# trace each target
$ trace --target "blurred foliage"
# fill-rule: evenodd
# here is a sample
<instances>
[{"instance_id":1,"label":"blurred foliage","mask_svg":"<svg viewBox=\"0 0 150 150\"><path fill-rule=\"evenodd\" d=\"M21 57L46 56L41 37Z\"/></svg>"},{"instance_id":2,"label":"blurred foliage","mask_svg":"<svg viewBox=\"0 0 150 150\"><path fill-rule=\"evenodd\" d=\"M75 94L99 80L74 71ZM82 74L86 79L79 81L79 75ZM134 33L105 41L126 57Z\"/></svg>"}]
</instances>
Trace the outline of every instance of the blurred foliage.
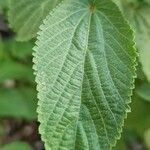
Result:
<instances>
[{"instance_id":1,"label":"blurred foliage","mask_svg":"<svg viewBox=\"0 0 150 150\"><path fill-rule=\"evenodd\" d=\"M36 91L33 72L32 69L32 48L34 44L33 40L25 42L18 42L14 40L14 34L9 28L7 17L7 13L9 2L9 0L0 0L0 144L0 150L31 150L32 148L27 143L21 142L15 142L9 143L4 146L1 139L4 139L6 135L7 137L12 136L12 140L15 140L15 135L13 139L12 131L17 135L22 133L15 133L21 129L17 128L17 123L3 124L3 119L13 120L14 119L26 120L30 122L34 121L37 117L36 110L37 104ZM15 128L12 126L16 126Z\"/></svg>"},{"instance_id":2,"label":"blurred foliage","mask_svg":"<svg viewBox=\"0 0 150 150\"><path fill-rule=\"evenodd\" d=\"M11 143L1 148L1 150L32 150L32 149L28 144L21 142L15 142Z\"/></svg>"},{"instance_id":3,"label":"blurred foliage","mask_svg":"<svg viewBox=\"0 0 150 150\"><path fill-rule=\"evenodd\" d=\"M5 117L9 116L13 117L29 119L36 119L36 107L37 103L35 85L33 73L32 68L32 59L31 54L32 52L33 42L29 41L30 42L21 43L17 42L12 39L4 40L1 39L0 54L0 99L1 97L0 106L0 115L1 117ZM16 108L17 106L17 110L16 112Z\"/></svg>"},{"instance_id":4,"label":"blurred foliage","mask_svg":"<svg viewBox=\"0 0 150 150\"><path fill-rule=\"evenodd\" d=\"M149 101L150 103L150 83L144 83L143 85L138 88L137 89L137 94L142 98L145 100Z\"/></svg>"},{"instance_id":5,"label":"blurred foliage","mask_svg":"<svg viewBox=\"0 0 150 150\"><path fill-rule=\"evenodd\" d=\"M0 0L0 6L1 12L3 8L4 9L8 8L9 4L10 1L8 0Z\"/></svg>"},{"instance_id":6,"label":"blurred foliage","mask_svg":"<svg viewBox=\"0 0 150 150\"><path fill-rule=\"evenodd\" d=\"M136 81L136 84L131 106L132 110L132 111L128 116L127 120L125 122L124 131L121 139L118 143L117 148L113 148L118 150L122 149L141 150L150 149L150 137L148 133L148 132L150 128L150 78L150 0L113 0L120 8L124 15L127 19L131 25L135 33L136 46L139 52L139 65L137 68L137 73L138 77Z\"/></svg>"},{"instance_id":7,"label":"blurred foliage","mask_svg":"<svg viewBox=\"0 0 150 150\"><path fill-rule=\"evenodd\" d=\"M20 89L1 89L0 92L1 92L0 95L1 100L0 103L0 117L5 117L10 116L18 118L24 118L32 120L32 119L36 119L36 95L34 90L30 88L24 88ZM17 107L17 111L16 109Z\"/></svg>"},{"instance_id":8,"label":"blurred foliage","mask_svg":"<svg viewBox=\"0 0 150 150\"><path fill-rule=\"evenodd\" d=\"M34 44L34 39L26 42L19 42L15 41L15 34L10 31L8 23L7 12L10 0L0 0L0 120L4 118L14 118L31 121L36 120L36 110L37 104L35 83L32 68L32 48ZM139 150L150 149L150 82L150 18L150 0L112 0L117 3L131 24L135 31L136 37L137 47L139 51L139 65L137 69L138 78L136 79L135 89L131 106L132 112L128 114L128 118L126 119L124 129L121 140L118 141L117 146L113 150ZM0 150L31 150L31 148L28 144L21 142L14 142L0 148ZM0 123L0 141L3 134L5 134L4 129L5 127Z\"/></svg>"},{"instance_id":9,"label":"blurred foliage","mask_svg":"<svg viewBox=\"0 0 150 150\"><path fill-rule=\"evenodd\" d=\"M60 3L63 0L29 0L23 1L25 0L19 0L19 2L18 4L18 0L10 0L9 11L8 16L9 16L8 18L10 25L12 28L16 33L16 39L19 41L25 41L29 40L37 35L38 30L39 32L39 27L42 23L42 22L50 11L51 10L56 7L56 5ZM30 27L30 31L29 33L29 29ZM16 17L16 19L13 18Z\"/></svg>"},{"instance_id":10,"label":"blurred foliage","mask_svg":"<svg viewBox=\"0 0 150 150\"><path fill-rule=\"evenodd\" d=\"M150 149L150 139L149 141L150 137L150 127L149 129L145 131L144 137L145 141L146 144L148 149Z\"/></svg>"}]
</instances>

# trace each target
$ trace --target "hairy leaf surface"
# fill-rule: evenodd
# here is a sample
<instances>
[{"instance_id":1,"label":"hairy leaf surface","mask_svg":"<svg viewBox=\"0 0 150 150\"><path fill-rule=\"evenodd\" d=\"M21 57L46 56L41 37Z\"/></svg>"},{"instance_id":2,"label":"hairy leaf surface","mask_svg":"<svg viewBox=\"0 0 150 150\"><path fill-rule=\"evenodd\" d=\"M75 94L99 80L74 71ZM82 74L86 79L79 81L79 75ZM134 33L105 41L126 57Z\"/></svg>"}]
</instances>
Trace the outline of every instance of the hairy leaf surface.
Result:
<instances>
[{"instance_id":1,"label":"hairy leaf surface","mask_svg":"<svg viewBox=\"0 0 150 150\"><path fill-rule=\"evenodd\" d=\"M109 150L116 142L120 135L124 119L129 109L128 102L129 104L135 73L135 66L136 52L135 52L132 32L129 26L124 20L115 4L108 0L66 0L58 7L54 11L48 15L44 23L40 28L37 44L34 55L34 67L36 75L36 80L38 84L37 88L39 92L38 96L39 100L38 115L39 121L41 122L40 131L47 150L62 150L66 149L71 150Z\"/></svg>"},{"instance_id":2,"label":"hairy leaf surface","mask_svg":"<svg viewBox=\"0 0 150 150\"><path fill-rule=\"evenodd\" d=\"M40 25L41 25L42 21L46 16L49 12L51 10L59 3L63 0L18 0L11 0L10 8L9 13L9 20L10 26L15 30L13 31L17 32L17 40L22 41L26 41L36 36L38 30Z\"/></svg>"}]
</instances>

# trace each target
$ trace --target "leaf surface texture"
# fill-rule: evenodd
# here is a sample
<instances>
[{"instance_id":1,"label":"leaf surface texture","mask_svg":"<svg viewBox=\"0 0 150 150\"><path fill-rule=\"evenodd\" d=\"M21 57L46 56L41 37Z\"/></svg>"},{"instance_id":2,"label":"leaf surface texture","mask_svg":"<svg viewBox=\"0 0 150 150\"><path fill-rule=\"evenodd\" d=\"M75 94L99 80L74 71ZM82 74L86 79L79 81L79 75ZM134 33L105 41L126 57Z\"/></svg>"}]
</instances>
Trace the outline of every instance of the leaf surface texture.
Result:
<instances>
[{"instance_id":1,"label":"leaf surface texture","mask_svg":"<svg viewBox=\"0 0 150 150\"><path fill-rule=\"evenodd\" d=\"M120 136L121 130L126 113L130 110L128 105L132 91L135 72L135 65L136 53L133 44L134 46L132 31L128 25L124 20L120 12L114 3L108 0L75 0L66 0L49 14L40 28L41 30L38 34L34 55L34 68L36 76L37 88L39 92L38 96L39 100L38 115L39 121L41 122L40 131L47 150L65 150L109 150Z\"/></svg>"}]
</instances>

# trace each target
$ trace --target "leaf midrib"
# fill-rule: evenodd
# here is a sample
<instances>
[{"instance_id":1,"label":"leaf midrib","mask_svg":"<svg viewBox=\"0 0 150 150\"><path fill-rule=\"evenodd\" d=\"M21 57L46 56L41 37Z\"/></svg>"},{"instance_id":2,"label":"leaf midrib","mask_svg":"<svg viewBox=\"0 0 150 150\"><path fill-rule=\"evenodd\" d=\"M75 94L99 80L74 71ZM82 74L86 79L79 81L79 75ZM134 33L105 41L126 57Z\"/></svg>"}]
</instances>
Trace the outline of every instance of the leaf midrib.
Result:
<instances>
[{"instance_id":1,"label":"leaf midrib","mask_svg":"<svg viewBox=\"0 0 150 150\"><path fill-rule=\"evenodd\" d=\"M83 83L84 75L85 61L88 48L89 35L90 33L91 24L92 12L90 12L88 26L88 31L86 39L87 39L87 45L85 49L85 52L83 60L84 60L83 63L83 67L82 70L83 68L83 73L81 87L81 93L82 95L83 89ZM75 140L74 145L74 150L76 149L76 142L77 132L78 124L80 115L80 111L77 119L77 122L75 132L75 138L74 142ZM82 100L81 98L80 104L80 109L81 111L81 106ZM88 14L87 12L86 14ZM81 95L79 96L81 97Z\"/></svg>"},{"instance_id":2,"label":"leaf midrib","mask_svg":"<svg viewBox=\"0 0 150 150\"><path fill-rule=\"evenodd\" d=\"M87 12L82 15L74 29L73 34L70 41L69 47L67 52L66 53L64 60L65 61L66 56L67 58L68 52L69 51L72 44L73 39L75 34L78 27L78 26L87 14ZM54 109L56 105L58 101L55 103ZM65 131L66 129L66 128L65 128L64 132L63 131L62 136ZM62 65L63 67L64 62L63 61ZM59 70L58 76L59 76L60 72ZM71 125L69 123L67 127ZM60 69L61 70L62 70L62 66ZM47 119L50 120L50 117ZM54 87L52 86L56 83L54 82L55 83L51 86ZM58 122L62 119L60 118L61 119L57 122L60 123ZM52 111L53 113L54 108ZM66 85L68 83L67 81ZM65 85L64 89L66 87ZM51 115L50 113L49 117ZM77 120L79 119L78 117ZM61 144L60 142L59 144ZM84 62L84 61L83 60L83 62ZM56 77L56 79L57 79L57 78ZM62 114L62 116L63 116L63 115ZM47 121L47 123L48 123L48 122ZM76 137L76 136L75 135L75 137ZM58 146L59 146L59 145L58 144Z\"/></svg>"}]
</instances>

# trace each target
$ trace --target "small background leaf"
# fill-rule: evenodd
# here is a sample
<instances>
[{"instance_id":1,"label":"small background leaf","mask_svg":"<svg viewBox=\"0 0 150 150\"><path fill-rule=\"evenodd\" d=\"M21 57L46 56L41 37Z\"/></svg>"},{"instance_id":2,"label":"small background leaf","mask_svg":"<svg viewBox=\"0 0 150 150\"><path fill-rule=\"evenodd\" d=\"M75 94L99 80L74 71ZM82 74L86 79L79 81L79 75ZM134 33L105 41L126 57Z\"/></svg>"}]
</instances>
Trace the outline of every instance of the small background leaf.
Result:
<instances>
[{"instance_id":1,"label":"small background leaf","mask_svg":"<svg viewBox=\"0 0 150 150\"><path fill-rule=\"evenodd\" d=\"M139 96L145 100L149 101L150 103L150 85L148 82L146 85L146 83L142 85L138 88L137 87L137 92Z\"/></svg>"},{"instance_id":2,"label":"small background leaf","mask_svg":"<svg viewBox=\"0 0 150 150\"><path fill-rule=\"evenodd\" d=\"M33 91L35 90L24 88L26 89L0 89L0 117L7 117L22 118L30 120L32 120L36 119L37 115L36 114L36 110L37 102L36 95L36 91Z\"/></svg>"},{"instance_id":3,"label":"small background leaf","mask_svg":"<svg viewBox=\"0 0 150 150\"><path fill-rule=\"evenodd\" d=\"M147 145L148 149L150 149L150 127L149 129L145 131L144 138Z\"/></svg>"},{"instance_id":4,"label":"small background leaf","mask_svg":"<svg viewBox=\"0 0 150 150\"><path fill-rule=\"evenodd\" d=\"M10 25L14 30L17 34L17 40L22 41L26 41L36 36L38 29L39 31L39 26L41 25L42 21L50 11L51 10L59 3L63 0L19 0L19 3L18 0L11 0L10 8L9 13L9 21Z\"/></svg>"},{"instance_id":5,"label":"small background leaf","mask_svg":"<svg viewBox=\"0 0 150 150\"><path fill-rule=\"evenodd\" d=\"M27 66L20 63L9 61L6 62L5 60L5 62L0 64L0 82L2 83L4 81L9 79L20 80L22 79L28 81L32 83L34 83L34 78L32 68L30 68Z\"/></svg>"},{"instance_id":6,"label":"small background leaf","mask_svg":"<svg viewBox=\"0 0 150 150\"><path fill-rule=\"evenodd\" d=\"M1 150L32 150L32 148L30 147L31 146L26 143L22 142L14 142L9 144L8 144L1 148L0 149Z\"/></svg>"},{"instance_id":7,"label":"small background leaf","mask_svg":"<svg viewBox=\"0 0 150 150\"><path fill-rule=\"evenodd\" d=\"M22 42L18 42L13 39L9 40L6 41L5 39L3 42L3 47L4 51L6 51L10 55L18 59L24 60L25 59L28 57L31 57L32 51L32 49L34 45L34 41Z\"/></svg>"}]
</instances>

